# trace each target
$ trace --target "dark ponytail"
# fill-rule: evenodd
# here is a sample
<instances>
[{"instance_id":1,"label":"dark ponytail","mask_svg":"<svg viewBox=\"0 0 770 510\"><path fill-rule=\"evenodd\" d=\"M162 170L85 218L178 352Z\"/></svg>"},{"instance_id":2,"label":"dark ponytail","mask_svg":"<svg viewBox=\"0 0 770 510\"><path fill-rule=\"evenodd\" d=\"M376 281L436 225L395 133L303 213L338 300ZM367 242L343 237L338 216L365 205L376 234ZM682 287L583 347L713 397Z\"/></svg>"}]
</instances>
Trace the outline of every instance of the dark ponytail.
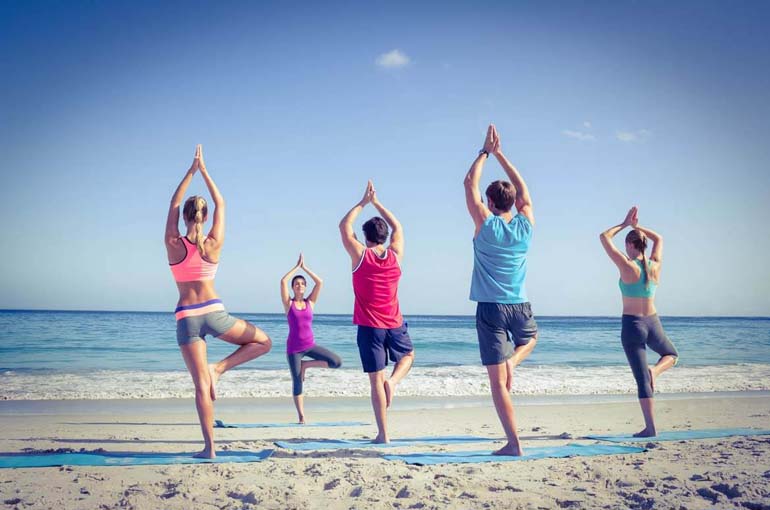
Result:
<instances>
[{"instance_id":1,"label":"dark ponytail","mask_svg":"<svg viewBox=\"0 0 770 510\"><path fill-rule=\"evenodd\" d=\"M651 276L648 269L648 262L646 256L647 240L645 235L639 229L633 229L626 235L626 243L631 244L636 249L641 252L643 265L642 265L645 281L645 288L646 290L649 286Z\"/></svg>"}]
</instances>

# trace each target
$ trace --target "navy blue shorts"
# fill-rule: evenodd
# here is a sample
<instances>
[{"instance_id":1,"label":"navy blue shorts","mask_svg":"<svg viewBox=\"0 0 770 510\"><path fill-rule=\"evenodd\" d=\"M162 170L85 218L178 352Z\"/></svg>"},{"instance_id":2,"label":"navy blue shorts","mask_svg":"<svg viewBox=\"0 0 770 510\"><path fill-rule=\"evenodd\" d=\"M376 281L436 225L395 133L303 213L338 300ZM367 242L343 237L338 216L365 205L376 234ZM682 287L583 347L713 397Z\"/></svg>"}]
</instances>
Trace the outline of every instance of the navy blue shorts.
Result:
<instances>
[{"instance_id":1,"label":"navy blue shorts","mask_svg":"<svg viewBox=\"0 0 770 510\"><path fill-rule=\"evenodd\" d=\"M512 356L515 348L529 343L537 334L538 329L529 302L514 304L506 304L478 302L476 313L476 326L482 364L486 366L499 364L504 362Z\"/></svg>"},{"instance_id":2,"label":"navy blue shorts","mask_svg":"<svg viewBox=\"0 0 770 510\"><path fill-rule=\"evenodd\" d=\"M388 364L388 358L391 362L396 363L413 351L413 345L407 330L407 325L406 321L400 327L391 329L376 328L358 325L357 342L364 373L377 372L384 369Z\"/></svg>"}]
</instances>

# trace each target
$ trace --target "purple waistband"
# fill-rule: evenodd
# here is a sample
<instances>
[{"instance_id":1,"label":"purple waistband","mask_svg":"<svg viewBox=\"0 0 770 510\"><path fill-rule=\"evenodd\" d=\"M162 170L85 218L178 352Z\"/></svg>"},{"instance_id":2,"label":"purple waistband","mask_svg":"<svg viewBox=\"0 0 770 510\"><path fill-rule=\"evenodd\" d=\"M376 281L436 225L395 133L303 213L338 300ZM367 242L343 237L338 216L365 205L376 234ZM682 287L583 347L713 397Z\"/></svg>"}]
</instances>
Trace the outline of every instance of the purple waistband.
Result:
<instances>
[{"instance_id":1,"label":"purple waistband","mask_svg":"<svg viewBox=\"0 0 770 510\"><path fill-rule=\"evenodd\" d=\"M208 301L191 305L178 306L175 310L175 314L180 311L200 308L214 304L218 303L222 303L221 299L213 299Z\"/></svg>"}]
</instances>

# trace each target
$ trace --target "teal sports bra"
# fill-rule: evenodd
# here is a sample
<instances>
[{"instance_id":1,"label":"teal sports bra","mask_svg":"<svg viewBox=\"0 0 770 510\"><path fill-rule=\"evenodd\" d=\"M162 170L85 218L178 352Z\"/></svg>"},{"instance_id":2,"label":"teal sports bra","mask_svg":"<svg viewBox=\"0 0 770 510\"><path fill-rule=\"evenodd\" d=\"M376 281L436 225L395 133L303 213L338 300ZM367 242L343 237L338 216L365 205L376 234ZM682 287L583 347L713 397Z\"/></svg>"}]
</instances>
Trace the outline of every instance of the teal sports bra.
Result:
<instances>
[{"instance_id":1,"label":"teal sports bra","mask_svg":"<svg viewBox=\"0 0 770 510\"><path fill-rule=\"evenodd\" d=\"M657 287L657 283L653 281L650 281L648 287L645 286L646 280L645 274L641 260L637 259L635 261L640 269L640 277L636 282L629 284L624 283L621 278L619 281L619 285L621 293L624 297L647 298L653 298ZM648 261L648 272L650 264Z\"/></svg>"}]
</instances>

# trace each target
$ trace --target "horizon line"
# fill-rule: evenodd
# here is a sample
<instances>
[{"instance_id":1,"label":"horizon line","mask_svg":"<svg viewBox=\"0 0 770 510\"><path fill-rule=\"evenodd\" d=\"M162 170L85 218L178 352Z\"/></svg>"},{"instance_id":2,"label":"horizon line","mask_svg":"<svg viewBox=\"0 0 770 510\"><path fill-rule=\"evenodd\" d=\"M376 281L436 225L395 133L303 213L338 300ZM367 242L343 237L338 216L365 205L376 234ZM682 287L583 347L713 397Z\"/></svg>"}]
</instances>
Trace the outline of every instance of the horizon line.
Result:
<instances>
[{"instance_id":1,"label":"horizon line","mask_svg":"<svg viewBox=\"0 0 770 510\"><path fill-rule=\"evenodd\" d=\"M112 309L108 310L86 309L57 309L35 308L0 308L0 312L54 312L77 313L143 313L166 314L173 315L174 311L140 310L124 310ZM725 318L738 319L742 318L747 319L770 319L769 315L685 315L667 314L660 317L681 318ZM551 314L542 314L535 317L558 317L581 318L617 318L621 315L585 315L563 314L549 315ZM475 314L448 314L426 313L417 313L415 314L401 314L406 317L417 316L455 317L474 318ZM286 315L282 312L232 312L231 315ZM352 317L352 313L319 313L313 315L322 316L333 316Z\"/></svg>"}]
</instances>

